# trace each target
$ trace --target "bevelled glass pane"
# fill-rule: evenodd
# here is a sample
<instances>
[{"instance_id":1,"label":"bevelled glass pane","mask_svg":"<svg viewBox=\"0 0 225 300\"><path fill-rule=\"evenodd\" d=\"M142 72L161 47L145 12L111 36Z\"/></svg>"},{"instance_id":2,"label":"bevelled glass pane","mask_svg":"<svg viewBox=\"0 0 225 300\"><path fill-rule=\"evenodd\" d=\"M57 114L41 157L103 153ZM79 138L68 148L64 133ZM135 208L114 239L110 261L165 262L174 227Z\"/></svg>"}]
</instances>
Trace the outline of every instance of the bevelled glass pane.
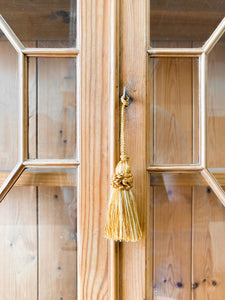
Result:
<instances>
[{"instance_id":1,"label":"bevelled glass pane","mask_svg":"<svg viewBox=\"0 0 225 300\"><path fill-rule=\"evenodd\" d=\"M72 58L30 58L29 61L29 158L54 159L68 159L76 158L76 134L77 130L76 111L76 61Z\"/></svg>"},{"instance_id":2,"label":"bevelled glass pane","mask_svg":"<svg viewBox=\"0 0 225 300\"><path fill-rule=\"evenodd\" d=\"M9 0L0 2L0 11L2 15L21 41L23 42L25 46L28 46L28 41L33 41L37 42L44 41L54 41L53 47L75 47L76 43L76 23L77 17L76 0L64 0L56 1L58 0L34 1L28 0L16 1Z\"/></svg>"},{"instance_id":3,"label":"bevelled glass pane","mask_svg":"<svg viewBox=\"0 0 225 300\"><path fill-rule=\"evenodd\" d=\"M179 0L150 0L150 25L151 47L157 47L154 42L161 41L166 42L160 46L163 47L175 47L169 42L178 41L190 42L186 47L194 47L193 42L199 41L199 45L203 45L206 40L207 40L223 18L225 14L225 1L199 1L193 0L189 1ZM182 43L178 43L176 47L183 47Z\"/></svg>"},{"instance_id":4,"label":"bevelled glass pane","mask_svg":"<svg viewBox=\"0 0 225 300\"><path fill-rule=\"evenodd\" d=\"M37 294L39 299L77 299L77 183L77 174L76 170L53 169L41 170L28 170L23 173L21 177L0 205L0 259L1 263L0 282L0 299L21 299L26 300L37 299Z\"/></svg>"},{"instance_id":5,"label":"bevelled glass pane","mask_svg":"<svg viewBox=\"0 0 225 300\"><path fill-rule=\"evenodd\" d=\"M174 165L183 164L195 164L199 162L199 106L198 83L198 59L194 58L150 58L150 79L149 86L151 102L150 113L150 142L151 152L150 162L152 165L157 164L170 164Z\"/></svg>"},{"instance_id":6,"label":"bevelled glass pane","mask_svg":"<svg viewBox=\"0 0 225 300\"><path fill-rule=\"evenodd\" d=\"M207 110L208 114L207 119L207 166L210 168L225 168L225 158L224 154L225 152L224 131L225 127L225 103L224 99L225 91L225 44L223 40L224 35L221 40L217 43L208 56L207 88Z\"/></svg>"},{"instance_id":7,"label":"bevelled glass pane","mask_svg":"<svg viewBox=\"0 0 225 300\"><path fill-rule=\"evenodd\" d=\"M225 296L225 291L222 279L225 275L225 262L224 258L225 244L223 237L225 233L225 211L223 206L209 187L208 187L199 173L190 174L151 174L151 205L149 209L149 214L151 227L147 237L152 241L146 244L149 245L148 251L151 262L147 271L149 278L152 278L153 296L153 300L170 299L178 300L183 299L194 299L199 300L204 299L211 295L215 298L223 299Z\"/></svg>"},{"instance_id":8,"label":"bevelled glass pane","mask_svg":"<svg viewBox=\"0 0 225 300\"><path fill-rule=\"evenodd\" d=\"M19 116L20 112L19 103L19 89L18 66L18 57L17 53L9 41L5 39L4 41L0 41L0 142L0 170L4 170L11 171L14 167L18 161L19 147L18 135L19 133ZM0 32L0 36L4 36L1 30Z\"/></svg>"}]
</instances>

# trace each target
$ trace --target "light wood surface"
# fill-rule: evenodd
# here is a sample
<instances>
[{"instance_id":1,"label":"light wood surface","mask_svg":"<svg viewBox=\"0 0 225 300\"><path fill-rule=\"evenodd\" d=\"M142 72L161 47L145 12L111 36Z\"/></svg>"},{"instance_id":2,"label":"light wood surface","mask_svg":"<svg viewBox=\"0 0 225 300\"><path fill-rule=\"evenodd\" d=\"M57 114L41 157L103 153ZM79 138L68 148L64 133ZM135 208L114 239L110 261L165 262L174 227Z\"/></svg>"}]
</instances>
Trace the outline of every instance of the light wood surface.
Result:
<instances>
[{"instance_id":1,"label":"light wood surface","mask_svg":"<svg viewBox=\"0 0 225 300\"><path fill-rule=\"evenodd\" d=\"M111 105L110 101L111 85L111 40L110 34L112 11L112 6L113 1L108 0L104 1L89 0L85 1L81 1L82 38L81 43L81 70L86 70L81 75L81 171L80 198L78 209L79 214L78 225L79 231L78 248L79 274L78 272L79 300L94 299L108 300L110 296L109 291L110 287L108 261L108 243L104 236L104 226L108 200L110 190L112 149L109 146L111 138L110 134L111 122Z\"/></svg>"},{"instance_id":2,"label":"light wood surface","mask_svg":"<svg viewBox=\"0 0 225 300\"><path fill-rule=\"evenodd\" d=\"M149 244L153 243L153 254L154 262L147 264L150 277L154 269L154 294L153 299L193 299L197 300L204 299L223 299L225 292L223 281L223 255L224 249L223 236L225 211L221 204L200 174L155 174L151 175L150 183L154 191L152 199L154 214L154 240L149 236ZM207 148L208 152L207 163L212 169L213 174L220 184L224 186L223 159L223 121L224 117L223 100L223 81L224 73L223 69L224 51L223 43L220 43L209 55L207 90L208 112ZM195 108L198 93L196 75L192 72L197 67L188 68L187 66L182 70L194 78L189 86L190 91L194 86L193 97L193 103ZM193 148L188 151L197 159L198 147L196 148L197 139L194 138ZM174 152L167 151L169 148L164 146L168 157L173 163L179 155L173 156ZM194 111L193 119L196 128L198 122ZM162 73L158 80L169 72L168 68ZM179 85L182 90L182 97L186 89L182 87L183 81ZM171 80L175 80L179 73L175 72ZM166 144L169 134L165 134L164 139ZM193 47L198 47L200 43L193 43ZM176 113L180 113L177 105ZM152 73L151 78L158 73Z\"/></svg>"},{"instance_id":3,"label":"light wood surface","mask_svg":"<svg viewBox=\"0 0 225 300\"><path fill-rule=\"evenodd\" d=\"M42 299L77 299L77 229L77 196L75 187L39 187L37 190L37 208L38 240L38 285L39 297ZM37 76L36 81L38 86L36 113L37 113L36 128L37 133L36 148L36 157L42 159L74 158L76 154L76 121L75 72L76 72L74 59L52 58L40 58L37 62L35 75ZM38 44L39 47L45 47L46 43L43 42ZM73 173L70 173L74 180L77 176ZM44 277L43 274L49 274Z\"/></svg>"},{"instance_id":4,"label":"light wood surface","mask_svg":"<svg viewBox=\"0 0 225 300\"><path fill-rule=\"evenodd\" d=\"M154 131L161 134L155 134L154 141L154 164L161 164L165 163L169 164L173 163L178 164L188 164L193 163L192 148L193 150L193 115L192 80L192 64L197 62L189 58L156 58L155 61L154 97L154 108L155 112L154 117ZM182 43L182 47L189 47L188 43ZM176 43L174 42L171 46L176 47ZM162 43L158 43L156 46L162 45Z\"/></svg>"},{"instance_id":5,"label":"light wood surface","mask_svg":"<svg viewBox=\"0 0 225 300\"><path fill-rule=\"evenodd\" d=\"M225 57L224 53L225 47L225 43L220 43L212 50L208 57L208 80L207 93L208 115L208 124L207 147L208 151L207 162L208 167L215 168L221 168L225 166L225 159L223 154L225 150L225 145L223 137L225 125L225 107L223 94L224 90L223 80L225 79L225 70L224 72Z\"/></svg>"},{"instance_id":6,"label":"light wood surface","mask_svg":"<svg viewBox=\"0 0 225 300\"><path fill-rule=\"evenodd\" d=\"M25 45L28 46L26 41L47 40L61 41L60 40L66 41L68 47L75 47L76 31L76 24L77 14L75 1L71 1L63 0L59 2L47 2L42 0L37 3L23 1L17 2L11 1L2 1L0 4L0 10L2 15L21 41L25 41Z\"/></svg>"},{"instance_id":7,"label":"light wood surface","mask_svg":"<svg viewBox=\"0 0 225 300\"><path fill-rule=\"evenodd\" d=\"M37 300L37 235L36 212L36 187L13 187L12 189L5 199L0 205L0 254L1 259L0 288L0 298L8 300L19 299L26 299Z\"/></svg>"},{"instance_id":8,"label":"light wood surface","mask_svg":"<svg viewBox=\"0 0 225 300\"><path fill-rule=\"evenodd\" d=\"M223 238L225 231L225 213L224 208L211 191L203 187L197 187L194 189L193 200L193 256L193 283L195 288L193 290L193 300L204 299L223 299L225 293L224 275L225 258L224 260L225 243Z\"/></svg>"},{"instance_id":9,"label":"light wood surface","mask_svg":"<svg viewBox=\"0 0 225 300\"><path fill-rule=\"evenodd\" d=\"M146 254L145 249L146 208L149 204L147 200L149 192L149 176L146 170L147 160L147 149L146 147L148 99L146 96L147 86L147 49L149 49L148 23L149 19L148 12L149 12L148 1L132 1L126 0L120 2L120 47L121 51L120 60L120 93L122 93L123 86L127 86L128 91L134 99L134 101L127 110L127 119L126 136L127 148L130 159L131 170L134 176L134 186L133 191L135 196L140 223L143 233L142 239L137 243L120 243L120 265L119 267L120 285L119 289L120 295L119 299L126 300L126 299L133 300L146 298L146 288L145 265Z\"/></svg>"},{"instance_id":10,"label":"light wood surface","mask_svg":"<svg viewBox=\"0 0 225 300\"><path fill-rule=\"evenodd\" d=\"M0 206L0 262L1 266L0 285L0 298L8 300L19 299L26 299L37 300L37 234L36 211L36 187L29 187L13 187ZM4 41L0 43L1 60L0 58L1 96L1 108L0 110L2 114L0 119L1 141L0 161L1 169L10 170L15 166L18 159L18 116L19 108L16 103L19 103L18 99L19 93L16 87L18 82L18 74L16 70L18 57L15 51L10 44ZM34 46L32 43L28 46ZM5 172L0 175L6 175Z\"/></svg>"},{"instance_id":11,"label":"light wood surface","mask_svg":"<svg viewBox=\"0 0 225 300\"><path fill-rule=\"evenodd\" d=\"M174 187L167 186L163 187L156 187L154 190L154 268L154 299L158 300L163 298L168 299L170 298L183 300L190 299L191 295L191 278L190 276L191 268L191 203L189 200L192 194L191 187Z\"/></svg>"},{"instance_id":12,"label":"light wood surface","mask_svg":"<svg viewBox=\"0 0 225 300\"><path fill-rule=\"evenodd\" d=\"M69 172L33 172L25 171L18 180L15 184L15 186L76 186L76 181L74 177L73 173ZM5 180L9 174L9 172L0 172L0 186Z\"/></svg>"},{"instance_id":13,"label":"light wood surface","mask_svg":"<svg viewBox=\"0 0 225 300\"><path fill-rule=\"evenodd\" d=\"M77 258L77 254L76 199L75 189L71 187L62 188L58 187L40 187L37 191L38 195L38 273L39 277L38 284L39 295L40 299L77 299Z\"/></svg>"},{"instance_id":14,"label":"light wood surface","mask_svg":"<svg viewBox=\"0 0 225 300\"><path fill-rule=\"evenodd\" d=\"M177 173L155 174L157 173L151 174L151 178L150 182L152 186L162 186L166 185L173 186L208 186L208 184L204 179L199 172L194 172L196 173L191 173L181 174ZM221 186L225 186L225 174L220 172L217 173L213 172L212 173L218 182Z\"/></svg>"}]
</instances>

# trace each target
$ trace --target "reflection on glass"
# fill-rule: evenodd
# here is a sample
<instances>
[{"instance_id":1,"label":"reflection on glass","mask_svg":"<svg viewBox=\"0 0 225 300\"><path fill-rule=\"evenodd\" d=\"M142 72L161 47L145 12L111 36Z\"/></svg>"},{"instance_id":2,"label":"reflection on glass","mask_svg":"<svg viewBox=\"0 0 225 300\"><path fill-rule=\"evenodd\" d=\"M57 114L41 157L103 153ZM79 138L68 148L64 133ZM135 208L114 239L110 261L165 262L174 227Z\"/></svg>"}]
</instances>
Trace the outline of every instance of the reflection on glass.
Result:
<instances>
[{"instance_id":1,"label":"reflection on glass","mask_svg":"<svg viewBox=\"0 0 225 300\"><path fill-rule=\"evenodd\" d=\"M211 168L225 168L225 155L224 157L225 149L224 133L225 125L225 103L224 99L225 91L225 50L224 35L221 40L217 43L208 56L207 91L208 122L207 135L207 166Z\"/></svg>"},{"instance_id":2,"label":"reflection on glass","mask_svg":"<svg viewBox=\"0 0 225 300\"><path fill-rule=\"evenodd\" d=\"M180 0L179 1L173 0L151 0L150 3L151 8L150 13L151 46L154 47L189 47L187 48L195 47L195 42L198 42L198 46L202 46L216 28L225 15L225 1L204 1L202 0L198 1L192 0L188 1ZM174 46L174 41L177 41L176 46ZM158 43L162 41L162 44Z\"/></svg>"},{"instance_id":3,"label":"reflection on glass","mask_svg":"<svg viewBox=\"0 0 225 300\"><path fill-rule=\"evenodd\" d=\"M11 171L16 164L18 160L18 132L19 110L19 106L18 65L18 57L17 53L6 38L4 41L0 41L0 141L1 139L0 148L0 170L6 170ZM3 36L3 34L0 30L0 36Z\"/></svg>"},{"instance_id":4,"label":"reflection on glass","mask_svg":"<svg viewBox=\"0 0 225 300\"><path fill-rule=\"evenodd\" d=\"M0 2L0 11L2 15L21 41L23 42L25 46L30 46L28 42L35 41L33 42L46 41L55 41L52 47L75 47L76 43L76 0L66 0L56 1L58 0L32 1L25 0L19 1L8 0Z\"/></svg>"},{"instance_id":5,"label":"reflection on glass","mask_svg":"<svg viewBox=\"0 0 225 300\"><path fill-rule=\"evenodd\" d=\"M151 98L150 121L151 139L150 143L152 147L151 156L150 160L151 164L194 164L199 162L199 120L198 71L198 59L186 58L150 58L151 67L150 82Z\"/></svg>"},{"instance_id":6,"label":"reflection on glass","mask_svg":"<svg viewBox=\"0 0 225 300\"><path fill-rule=\"evenodd\" d=\"M29 158L53 159L76 158L76 69L76 64L75 59L69 58L38 58L40 59L31 58L29 61Z\"/></svg>"},{"instance_id":7,"label":"reflection on glass","mask_svg":"<svg viewBox=\"0 0 225 300\"><path fill-rule=\"evenodd\" d=\"M0 299L22 299L26 300L35 299L39 295L40 299L77 299L77 218L76 181L77 179L76 170L67 170L49 169L45 171L36 170L34 174L27 170L12 189L1 204L0 209L0 250L1 264Z\"/></svg>"},{"instance_id":8,"label":"reflection on glass","mask_svg":"<svg viewBox=\"0 0 225 300\"><path fill-rule=\"evenodd\" d=\"M157 174L151 175L151 183L153 191L153 240L153 279L154 299L172 299L176 300L185 299L205 299L213 293L213 298L217 297L222 300L225 296L225 289L222 283L225 275L225 261L224 257L225 245L224 239L225 231L225 212L224 208L210 189L202 179L198 173L193 174Z\"/></svg>"}]
</instances>

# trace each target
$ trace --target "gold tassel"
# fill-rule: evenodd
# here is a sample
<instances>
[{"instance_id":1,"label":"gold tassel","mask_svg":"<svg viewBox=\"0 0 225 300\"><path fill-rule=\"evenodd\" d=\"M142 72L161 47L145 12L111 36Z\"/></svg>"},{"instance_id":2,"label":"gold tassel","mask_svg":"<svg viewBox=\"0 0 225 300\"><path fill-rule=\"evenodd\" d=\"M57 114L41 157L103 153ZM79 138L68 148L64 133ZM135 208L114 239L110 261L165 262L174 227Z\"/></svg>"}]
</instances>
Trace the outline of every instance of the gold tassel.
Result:
<instances>
[{"instance_id":1,"label":"gold tassel","mask_svg":"<svg viewBox=\"0 0 225 300\"><path fill-rule=\"evenodd\" d=\"M134 242L139 240L142 235L133 194L131 190L133 186L133 176L130 167L128 163L129 158L126 153L125 136L125 109L129 104L129 97L126 97L126 100L122 95L121 100L122 104L121 113L121 126L120 159L121 159L117 165L115 171L115 173L112 179L112 190L109 202L107 215L105 227L105 237L117 241L130 241Z\"/></svg>"}]
</instances>

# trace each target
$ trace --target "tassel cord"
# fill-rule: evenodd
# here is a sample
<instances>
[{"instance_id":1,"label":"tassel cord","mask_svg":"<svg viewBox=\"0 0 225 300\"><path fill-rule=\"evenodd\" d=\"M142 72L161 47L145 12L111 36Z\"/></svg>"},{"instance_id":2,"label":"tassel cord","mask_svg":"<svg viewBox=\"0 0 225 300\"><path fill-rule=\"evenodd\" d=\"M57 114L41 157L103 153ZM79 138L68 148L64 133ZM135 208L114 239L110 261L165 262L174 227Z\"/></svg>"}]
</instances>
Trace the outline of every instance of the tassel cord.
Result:
<instances>
[{"instance_id":1,"label":"tassel cord","mask_svg":"<svg viewBox=\"0 0 225 300\"><path fill-rule=\"evenodd\" d=\"M121 130L120 147L120 157L122 161L126 160L127 162L129 159L129 158L126 151L125 133L125 110L129 105L129 98L130 97L126 96L126 100L122 95L121 100L122 104L121 111Z\"/></svg>"}]
</instances>

